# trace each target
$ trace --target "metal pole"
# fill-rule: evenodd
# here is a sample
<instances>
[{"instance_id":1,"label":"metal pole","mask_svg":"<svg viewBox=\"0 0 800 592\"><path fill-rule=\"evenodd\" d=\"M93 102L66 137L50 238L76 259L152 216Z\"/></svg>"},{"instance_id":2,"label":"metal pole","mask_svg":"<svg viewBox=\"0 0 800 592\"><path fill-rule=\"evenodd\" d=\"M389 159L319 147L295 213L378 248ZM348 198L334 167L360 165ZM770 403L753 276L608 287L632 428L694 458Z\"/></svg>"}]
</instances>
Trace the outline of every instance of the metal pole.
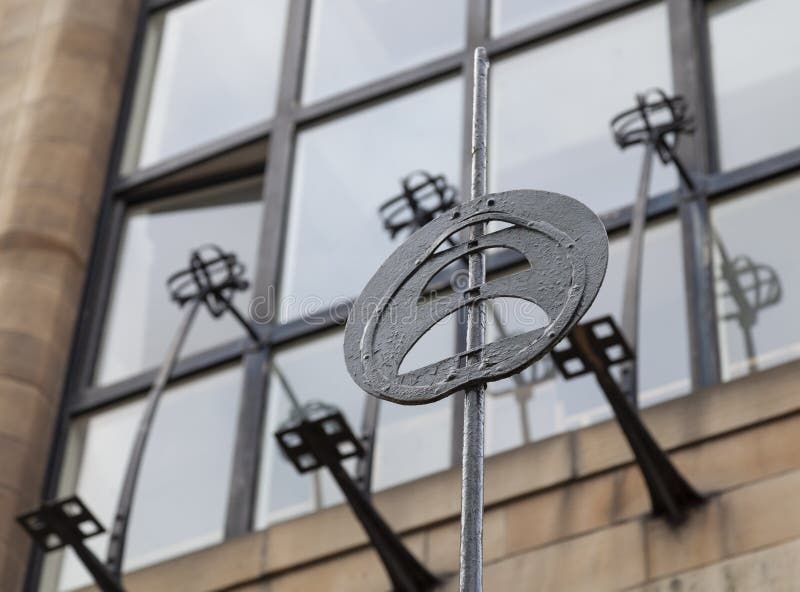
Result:
<instances>
[{"instance_id":1,"label":"metal pole","mask_svg":"<svg viewBox=\"0 0 800 592\"><path fill-rule=\"evenodd\" d=\"M123 556L129 519L136 485L146 445L160 399L172 373L196 313L203 299L201 294L188 303L184 316L154 383L148 395L129 460L109 540L107 564L114 578L120 582Z\"/></svg>"},{"instance_id":2,"label":"metal pole","mask_svg":"<svg viewBox=\"0 0 800 592\"><path fill-rule=\"evenodd\" d=\"M650 179L654 149L654 140L647 141L640 177L638 194L632 212L629 247L625 284L625 291L623 296L621 330L632 350L637 351L639 315L639 305L641 285L641 273ZM626 397L634 409L638 408L637 362L638 356L622 365L621 385Z\"/></svg>"},{"instance_id":3,"label":"metal pole","mask_svg":"<svg viewBox=\"0 0 800 592\"><path fill-rule=\"evenodd\" d=\"M464 400L464 427L462 461L462 498L459 588L461 592L479 592L482 588L482 530L483 524L484 442L485 393L487 385L483 384L466 390ZM472 144L472 175L471 200L478 200L486 193L487 145L488 60L485 48L479 47L475 49L474 70ZM485 334L485 302L480 301L470 305L467 314L467 350L477 352L467 357L467 364L480 363L480 350L484 344ZM469 287L474 288L485 283L484 253L479 251L469 255ZM470 227L469 236L470 241L478 240L485 233L485 222Z\"/></svg>"},{"instance_id":4,"label":"metal pole","mask_svg":"<svg viewBox=\"0 0 800 592\"><path fill-rule=\"evenodd\" d=\"M364 456L359 459L356 466L356 479L365 495L371 497L372 477L374 458L376 431L379 417L380 406L381 400L372 396L366 395L365 407L362 419L361 437L361 441L365 451Z\"/></svg>"}]
</instances>

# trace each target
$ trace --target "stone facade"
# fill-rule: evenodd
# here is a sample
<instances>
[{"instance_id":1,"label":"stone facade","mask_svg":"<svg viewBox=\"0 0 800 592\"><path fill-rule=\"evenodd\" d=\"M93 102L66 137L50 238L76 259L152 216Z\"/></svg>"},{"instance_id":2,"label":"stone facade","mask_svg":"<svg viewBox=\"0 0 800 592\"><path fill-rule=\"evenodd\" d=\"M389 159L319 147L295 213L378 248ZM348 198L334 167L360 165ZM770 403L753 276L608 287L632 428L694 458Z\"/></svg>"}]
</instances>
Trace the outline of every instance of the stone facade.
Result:
<instances>
[{"instance_id":1,"label":"stone facade","mask_svg":"<svg viewBox=\"0 0 800 592\"><path fill-rule=\"evenodd\" d=\"M20 591L29 549L28 539L14 521L14 516L38 505L48 451L94 229L138 6L136 0L0 0L0 311L0 458L0 590Z\"/></svg>"},{"instance_id":2,"label":"stone facade","mask_svg":"<svg viewBox=\"0 0 800 592\"><path fill-rule=\"evenodd\" d=\"M642 592L796 590L800 568L795 558L800 544L800 514L794 507L800 491L800 361L646 409L642 416L679 468L708 499L679 529L649 515L649 500L645 485L614 420L535 443L486 459L485 563L484 589L504 592L628 590ZM128 590L145 592L209 592L231 589L240 592L371 592L391 589L377 557L347 506L338 506L129 574L125 581ZM376 494L376 505L417 556L443 580L443 590L457 590L460 473L450 470Z\"/></svg>"}]
</instances>

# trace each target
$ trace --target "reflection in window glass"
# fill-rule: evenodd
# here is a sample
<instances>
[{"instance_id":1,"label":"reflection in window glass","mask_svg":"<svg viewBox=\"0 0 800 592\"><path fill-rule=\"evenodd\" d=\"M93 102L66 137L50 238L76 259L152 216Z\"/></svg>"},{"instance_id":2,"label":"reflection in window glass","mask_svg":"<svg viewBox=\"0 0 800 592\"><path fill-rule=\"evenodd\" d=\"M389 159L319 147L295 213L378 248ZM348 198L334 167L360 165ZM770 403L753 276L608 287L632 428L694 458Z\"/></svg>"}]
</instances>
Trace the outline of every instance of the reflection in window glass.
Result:
<instances>
[{"instance_id":1,"label":"reflection in window glass","mask_svg":"<svg viewBox=\"0 0 800 592\"><path fill-rule=\"evenodd\" d=\"M235 252L246 267L250 280L254 266L261 212L260 181L247 181L131 209L126 220L95 378L96 383L107 384L146 369L160 365L184 312L170 299L165 280L173 273L187 267L190 250L212 242L225 250ZM205 310L201 309L188 336L182 354L188 354L244 335L241 328L229 314L214 320ZM236 294L234 301L242 310L247 311L249 292Z\"/></svg>"},{"instance_id":2,"label":"reflection in window glass","mask_svg":"<svg viewBox=\"0 0 800 592\"><path fill-rule=\"evenodd\" d=\"M127 539L124 569L128 571L219 542L223 537L232 458L241 387L241 368L236 366L171 386L166 392L158 409L141 468ZM59 495L78 494L107 529L111 526L133 439L144 405L144 398L79 418L72 425ZM58 589L70 589L90 583L90 577L72 551L49 559L48 573L58 573ZM99 557L106 557L108 533L88 539L87 544Z\"/></svg>"},{"instance_id":3,"label":"reflection in window glass","mask_svg":"<svg viewBox=\"0 0 800 592\"><path fill-rule=\"evenodd\" d=\"M622 152L614 143L608 124L614 115L634 105L634 94L658 86L671 93L670 48L665 7L659 4L560 38L513 57L495 62L492 71L490 145L491 152L490 189L496 191L533 187L576 197L600 214L631 202L636 192L643 150L634 148ZM656 165L653 172L652 192L656 193L674 187L675 175L665 167Z\"/></svg>"},{"instance_id":4,"label":"reflection in window glass","mask_svg":"<svg viewBox=\"0 0 800 592\"><path fill-rule=\"evenodd\" d=\"M721 167L732 168L784 151L800 147L800 124L796 112L800 99L800 37L797 33L797 25L800 20L800 4L795 0L760 0L756 1L724 0L711 3L709 7L709 24L711 40Z\"/></svg>"},{"instance_id":5,"label":"reflection in window glass","mask_svg":"<svg viewBox=\"0 0 800 592\"><path fill-rule=\"evenodd\" d=\"M397 245L384 229L377 210L384 201L400 192L400 179L414 170L424 169L434 174L444 174L453 185L459 177L462 91L460 80L453 79L303 132L298 137L296 163L282 286L281 320L307 316L341 298L356 297L387 256Z\"/></svg>"},{"instance_id":6,"label":"reflection in window glass","mask_svg":"<svg viewBox=\"0 0 800 592\"><path fill-rule=\"evenodd\" d=\"M138 100L148 104L136 104L137 113L131 133L126 169L151 165L165 158L269 118L274 110L288 4L288 0L198 0L182 4L155 17L150 26L147 47L152 55L149 65L146 59L139 79Z\"/></svg>"},{"instance_id":7,"label":"reflection in window glass","mask_svg":"<svg viewBox=\"0 0 800 592\"><path fill-rule=\"evenodd\" d=\"M493 36L498 36L548 18L567 12L572 9L594 2L596 0L492 0L491 27Z\"/></svg>"},{"instance_id":8,"label":"reflection in window glass","mask_svg":"<svg viewBox=\"0 0 800 592\"><path fill-rule=\"evenodd\" d=\"M649 225L645 238L640 314L639 347L639 401L644 407L687 393L690 387L687 349L688 341L679 227L675 221ZM492 454L561 432L582 427L612 417L612 412L593 376L587 375L566 382L559 375L550 358L546 358L520 373L521 381L510 378L489 384L487 400L486 452ZM588 321L610 314L619 326L627 258L627 240L625 236L611 239L608 270L602 287L594 304L584 318ZM495 313L488 315L488 336L493 341L500 338L497 323L501 321L507 334L517 334L543 325L543 312L536 307L505 302L494 305Z\"/></svg>"},{"instance_id":9,"label":"reflection in window glass","mask_svg":"<svg viewBox=\"0 0 800 592\"><path fill-rule=\"evenodd\" d=\"M792 248L789 237L795 236L800 190L800 178L793 177L765 185L754 191L744 192L713 207L712 220L715 232L715 256L718 323L723 374L725 379L731 379L800 357L800 318L797 314L800 292L794 280L800 278L800 263L796 249Z\"/></svg>"},{"instance_id":10,"label":"reflection in window glass","mask_svg":"<svg viewBox=\"0 0 800 592\"><path fill-rule=\"evenodd\" d=\"M422 0L313 0L303 92L305 102L311 102L445 55L463 48L466 22L466 0L438 0L434 2Z\"/></svg>"},{"instance_id":11,"label":"reflection in window glass","mask_svg":"<svg viewBox=\"0 0 800 592\"><path fill-rule=\"evenodd\" d=\"M449 398L430 405L410 407L381 402L373 472L373 490L380 490L449 467L452 409L452 402ZM343 502L339 489L325 469L300 475L283 455L273 435L290 414L290 403L280 382L273 376L271 380L261 471L261 483L257 508L256 527L263 528L269 524ZM366 394L355 384L346 369L342 352L343 331L338 330L323 337L286 348L276 354L275 361L301 402L317 400L337 406L343 413L355 435L360 435ZM423 346L411 350L416 362L447 357L455 350L455 324L449 323L436 328ZM345 463L351 471L355 465L352 459Z\"/></svg>"}]
</instances>

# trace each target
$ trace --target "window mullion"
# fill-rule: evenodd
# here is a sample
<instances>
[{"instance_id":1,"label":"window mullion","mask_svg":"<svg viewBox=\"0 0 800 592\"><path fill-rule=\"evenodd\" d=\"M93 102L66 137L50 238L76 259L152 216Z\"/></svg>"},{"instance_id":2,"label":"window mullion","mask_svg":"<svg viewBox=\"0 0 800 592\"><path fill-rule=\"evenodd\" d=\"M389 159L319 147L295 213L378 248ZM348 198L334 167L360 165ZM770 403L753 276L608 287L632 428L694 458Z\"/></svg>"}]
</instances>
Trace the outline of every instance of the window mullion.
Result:
<instances>
[{"instance_id":1,"label":"window mullion","mask_svg":"<svg viewBox=\"0 0 800 592\"><path fill-rule=\"evenodd\" d=\"M712 248L712 233L705 193L701 192L688 199L679 199L678 206L682 229L684 266L689 330L689 355L693 390L717 384L720 379L720 368L711 252ZM695 120L694 133L682 140L678 152L691 173L699 176L708 174L713 170L712 127L707 106L709 102L707 88L710 83L704 76L706 59L700 19L703 3L699 0L667 0L669 16L673 74L675 91L687 99Z\"/></svg>"},{"instance_id":2,"label":"window mullion","mask_svg":"<svg viewBox=\"0 0 800 592\"><path fill-rule=\"evenodd\" d=\"M296 126L295 113L301 82L311 0L293 0L290 4L277 102L277 107L268 149L263 196L264 205L257 267L253 272L253 303L259 303L258 317L266 320L262 333L266 341L277 316L277 303L286 215L288 211ZM270 353L262 349L248 354L245 361L245 372L229 494L225 533L227 539L248 532L253 528L258 486L258 478L265 412L268 396L268 378Z\"/></svg>"}]
</instances>

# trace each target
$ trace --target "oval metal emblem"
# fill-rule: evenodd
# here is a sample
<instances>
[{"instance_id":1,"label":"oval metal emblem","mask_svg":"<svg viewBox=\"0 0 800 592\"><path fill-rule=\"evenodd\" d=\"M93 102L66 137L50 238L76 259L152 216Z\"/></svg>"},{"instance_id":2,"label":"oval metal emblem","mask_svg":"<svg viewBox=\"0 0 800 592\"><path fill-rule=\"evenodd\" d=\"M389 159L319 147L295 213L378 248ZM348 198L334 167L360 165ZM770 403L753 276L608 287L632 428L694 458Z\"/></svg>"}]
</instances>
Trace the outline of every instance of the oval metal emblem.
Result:
<instances>
[{"instance_id":1,"label":"oval metal emblem","mask_svg":"<svg viewBox=\"0 0 800 592\"><path fill-rule=\"evenodd\" d=\"M350 312L345 333L344 349L347 368L356 383L372 395L401 404L421 404L433 402L464 388L510 376L542 357L557 344L590 307L598 292L605 274L608 256L608 241L604 226L595 213L574 198L544 191L516 190L489 195L453 208L415 232L386 260L366 286ZM465 352L409 372L399 373L402 360L420 338L441 319L474 302L500 297L517 297L533 302L549 316L547 326L486 344L478 351ZM494 247L507 247L521 253L530 265L530 269L486 282L476 288L430 300L420 297L431 278L448 265L471 253ZM451 235L476 223L498 221L512 225L445 250L439 249ZM480 363L465 364L466 356L480 354Z\"/></svg>"}]
</instances>

